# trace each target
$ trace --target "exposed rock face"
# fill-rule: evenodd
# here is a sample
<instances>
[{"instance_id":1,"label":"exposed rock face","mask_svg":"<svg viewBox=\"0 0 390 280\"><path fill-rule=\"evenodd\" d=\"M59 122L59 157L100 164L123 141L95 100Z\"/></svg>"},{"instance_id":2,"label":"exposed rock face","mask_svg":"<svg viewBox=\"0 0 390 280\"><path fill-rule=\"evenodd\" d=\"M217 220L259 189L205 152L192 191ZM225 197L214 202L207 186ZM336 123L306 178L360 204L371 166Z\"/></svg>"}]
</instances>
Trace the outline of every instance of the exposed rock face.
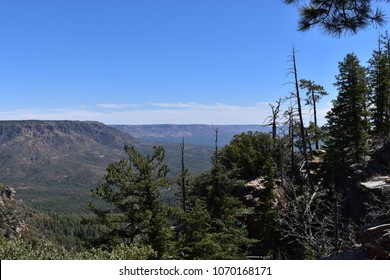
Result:
<instances>
[{"instance_id":1,"label":"exposed rock face","mask_svg":"<svg viewBox=\"0 0 390 280\"><path fill-rule=\"evenodd\" d=\"M369 254L369 258L374 259L390 259L390 220L385 220L372 225L366 226L361 235L361 241L363 246Z\"/></svg>"},{"instance_id":2,"label":"exposed rock face","mask_svg":"<svg viewBox=\"0 0 390 280\"><path fill-rule=\"evenodd\" d=\"M385 260L390 260L390 219L381 221L364 226L360 235L360 241L361 245L352 251L346 252L326 258L326 259L337 260L372 260L376 259Z\"/></svg>"},{"instance_id":3,"label":"exposed rock face","mask_svg":"<svg viewBox=\"0 0 390 280\"><path fill-rule=\"evenodd\" d=\"M371 217L370 211L375 207L384 213L378 217L382 219L387 217L386 216L390 210L384 203L390 199L390 142L383 145L374 145L375 148L370 155L362 159L361 163L352 164L349 168L349 173L350 175L346 183L345 195L348 199L345 206L349 215L357 222L363 218L369 223L377 220L377 217Z\"/></svg>"},{"instance_id":4,"label":"exposed rock face","mask_svg":"<svg viewBox=\"0 0 390 280\"><path fill-rule=\"evenodd\" d=\"M260 177L256 179L248 182L240 188L239 188L235 194L243 203L246 206L247 210L245 214L245 223L249 238L258 238L259 234L262 230L264 219L261 215L263 207L267 207L268 210L270 206L269 204L272 203L274 208L278 207L280 194L279 196L277 181L273 190L270 190L268 179L264 177ZM265 240L264 242L252 245L248 250L250 256L259 256L266 251L268 246L272 243L271 237L270 240ZM273 201L269 201L270 191L272 191L274 199Z\"/></svg>"},{"instance_id":5,"label":"exposed rock face","mask_svg":"<svg viewBox=\"0 0 390 280\"><path fill-rule=\"evenodd\" d=\"M246 207L257 207L261 206L265 194L264 193L268 185L267 178L261 177L256 179L248 182L237 192L237 196L242 200ZM285 202L284 192L280 189L280 181L275 179L275 186L273 190L273 194L275 198L273 202L273 205L275 208L281 206L283 209L283 205Z\"/></svg>"},{"instance_id":6,"label":"exposed rock face","mask_svg":"<svg viewBox=\"0 0 390 280\"><path fill-rule=\"evenodd\" d=\"M249 207L257 207L261 205L261 201L262 193L265 190L267 182L265 178L261 177L259 178L251 181L244 185L244 186L241 191L240 197L243 201L246 206Z\"/></svg>"},{"instance_id":7,"label":"exposed rock face","mask_svg":"<svg viewBox=\"0 0 390 280\"><path fill-rule=\"evenodd\" d=\"M371 178L371 180L365 182L361 182L361 184L364 188L373 190L378 189L384 189L390 187L390 176L377 176L379 177Z\"/></svg>"},{"instance_id":8,"label":"exposed rock face","mask_svg":"<svg viewBox=\"0 0 390 280\"><path fill-rule=\"evenodd\" d=\"M260 177L256 179L248 182L237 191L236 195L243 203L249 210L246 214L246 224L248 232L248 236L255 238L260 230L261 224L259 224L260 215L256 211L260 209L264 206L269 195L268 189L269 183L266 177ZM285 208L286 200L284 193L280 185L280 181L276 180L275 183L273 190L272 188L273 201L271 202L274 209L281 208Z\"/></svg>"},{"instance_id":9,"label":"exposed rock face","mask_svg":"<svg viewBox=\"0 0 390 280\"><path fill-rule=\"evenodd\" d=\"M348 213L357 223L363 219L370 224L363 228L360 237L360 241L362 248L358 251L365 253L360 255L367 259L390 259L390 219L386 219L390 213L389 201L390 195L390 142L382 146L377 146L375 151L361 163L351 165L349 169L350 173L346 186L346 196L348 199Z\"/></svg>"},{"instance_id":10,"label":"exposed rock face","mask_svg":"<svg viewBox=\"0 0 390 280\"><path fill-rule=\"evenodd\" d=\"M10 238L21 238L28 230L27 226L25 222L19 215L15 199L15 189L8 187L2 187L0 190L0 235Z\"/></svg>"},{"instance_id":11,"label":"exposed rock face","mask_svg":"<svg viewBox=\"0 0 390 280\"><path fill-rule=\"evenodd\" d=\"M61 121L0 121L0 181L17 186L17 183L30 184L38 182L52 185L56 184L79 185L95 185L104 173L108 164L122 157L124 144L136 143L136 139L127 134L118 131L101 123L93 122Z\"/></svg>"},{"instance_id":12,"label":"exposed rock face","mask_svg":"<svg viewBox=\"0 0 390 280\"><path fill-rule=\"evenodd\" d=\"M316 150L314 150L310 158L309 157L309 161L308 165L310 169L310 173L314 174L318 173L323 163L323 157L326 152L324 150L320 149Z\"/></svg>"},{"instance_id":13,"label":"exposed rock face","mask_svg":"<svg viewBox=\"0 0 390 280\"><path fill-rule=\"evenodd\" d=\"M0 190L0 205L4 206L7 202L12 201L10 202L14 201L15 193L15 189L9 187L5 187L1 189Z\"/></svg>"},{"instance_id":14,"label":"exposed rock face","mask_svg":"<svg viewBox=\"0 0 390 280\"><path fill-rule=\"evenodd\" d=\"M370 217L370 211L376 207L376 211L382 212L381 218L386 218L385 216L390 210L389 206L390 190L390 185L389 181L390 177L386 176L376 176L367 179L363 182L353 177L348 179L346 186L346 197L348 198L347 203L348 212L352 218L358 221L365 217L367 222L377 221L375 217Z\"/></svg>"}]
</instances>

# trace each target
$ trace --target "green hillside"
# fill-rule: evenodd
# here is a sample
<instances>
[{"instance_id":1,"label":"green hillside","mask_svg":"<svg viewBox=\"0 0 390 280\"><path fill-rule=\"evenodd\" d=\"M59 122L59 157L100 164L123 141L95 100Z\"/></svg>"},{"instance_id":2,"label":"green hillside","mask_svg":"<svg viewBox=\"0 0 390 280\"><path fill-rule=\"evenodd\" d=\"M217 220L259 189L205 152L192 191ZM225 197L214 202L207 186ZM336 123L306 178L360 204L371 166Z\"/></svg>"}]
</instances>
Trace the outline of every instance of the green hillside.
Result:
<instances>
[{"instance_id":1,"label":"green hillside","mask_svg":"<svg viewBox=\"0 0 390 280\"><path fill-rule=\"evenodd\" d=\"M133 145L144 154L152 151L152 147L159 143L144 142L128 134L98 122L56 121L0 121L0 181L16 189L18 197L38 207L49 211L70 212L86 211L85 203L90 197L90 190L100 182L108 164L125 157L123 148L125 144ZM208 169L212 150L203 146L187 146L186 149L188 166L192 172L199 173ZM180 148L178 144L165 143L166 159L171 169L170 176L177 176L180 164Z\"/></svg>"}]
</instances>

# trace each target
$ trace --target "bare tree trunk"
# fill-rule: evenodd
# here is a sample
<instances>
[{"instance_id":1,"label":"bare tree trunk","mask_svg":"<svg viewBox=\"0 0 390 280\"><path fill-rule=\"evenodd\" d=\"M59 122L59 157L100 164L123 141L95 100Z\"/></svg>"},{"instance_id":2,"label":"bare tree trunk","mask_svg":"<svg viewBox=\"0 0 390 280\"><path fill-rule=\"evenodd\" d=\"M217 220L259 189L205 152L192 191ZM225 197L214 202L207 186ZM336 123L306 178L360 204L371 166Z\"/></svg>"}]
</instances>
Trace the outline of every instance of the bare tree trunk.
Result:
<instances>
[{"instance_id":1,"label":"bare tree trunk","mask_svg":"<svg viewBox=\"0 0 390 280\"><path fill-rule=\"evenodd\" d=\"M297 72L296 61L295 54L295 50L293 46L292 52L293 68L293 72L295 81L296 97L297 101L298 111L300 122L300 131L302 142L302 146L303 154L305 161L305 166L307 174L309 174L308 162L307 147L306 138L303 120L302 109L300 96L299 89L299 84Z\"/></svg>"},{"instance_id":2,"label":"bare tree trunk","mask_svg":"<svg viewBox=\"0 0 390 280\"><path fill-rule=\"evenodd\" d=\"M276 106L272 104L269 104L271 108L272 112L271 123L270 123L272 126L272 135L273 143L275 146L277 134L277 121L280 110L281 102L282 104L282 100L280 97L278 101L276 101Z\"/></svg>"},{"instance_id":3,"label":"bare tree trunk","mask_svg":"<svg viewBox=\"0 0 390 280\"><path fill-rule=\"evenodd\" d=\"M294 150L294 122L293 109L291 106L289 109L289 131L291 150L291 154L290 152L291 160L291 169L292 179L295 175L295 169Z\"/></svg>"},{"instance_id":4,"label":"bare tree trunk","mask_svg":"<svg viewBox=\"0 0 390 280\"><path fill-rule=\"evenodd\" d=\"M314 134L315 132L315 145L317 151L319 148L319 135L318 131L317 116L316 102L314 90L312 90L312 98L314 114L314 119L315 129Z\"/></svg>"}]
</instances>

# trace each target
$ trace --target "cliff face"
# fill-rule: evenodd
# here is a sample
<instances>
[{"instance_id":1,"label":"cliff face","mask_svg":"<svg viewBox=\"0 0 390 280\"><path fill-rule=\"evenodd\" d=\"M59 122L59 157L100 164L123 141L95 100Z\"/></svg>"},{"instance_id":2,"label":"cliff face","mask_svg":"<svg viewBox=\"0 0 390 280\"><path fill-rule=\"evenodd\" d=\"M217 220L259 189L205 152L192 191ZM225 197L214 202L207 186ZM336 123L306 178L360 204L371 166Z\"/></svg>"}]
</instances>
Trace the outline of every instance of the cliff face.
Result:
<instances>
[{"instance_id":1,"label":"cliff face","mask_svg":"<svg viewBox=\"0 0 390 280\"><path fill-rule=\"evenodd\" d=\"M7 238L22 238L28 230L25 219L22 216L22 212L18 204L15 200L15 191L13 188L7 187L0 185L0 236L3 236Z\"/></svg>"},{"instance_id":2,"label":"cliff face","mask_svg":"<svg viewBox=\"0 0 390 280\"><path fill-rule=\"evenodd\" d=\"M350 175L346 183L345 194L345 212L356 224L364 224L358 236L361 249L355 251L356 254L347 258L368 259L390 259L390 157L390 142L382 145L377 145L369 156L361 163L351 165L349 169Z\"/></svg>"},{"instance_id":3,"label":"cliff face","mask_svg":"<svg viewBox=\"0 0 390 280\"><path fill-rule=\"evenodd\" d=\"M0 181L15 189L18 193L19 198L49 210L54 210L59 204L63 208L77 204L85 209L85 201L90 199L90 189L101 181L101 177L105 174L105 170L108 164L125 157L123 150L124 144L139 145L139 140L127 134L97 122L57 121L0 121Z\"/></svg>"},{"instance_id":4,"label":"cliff face","mask_svg":"<svg viewBox=\"0 0 390 280\"><path fill-rule=\"evenodd\" d=\"M118 131L103 124L94 122L46 121L16 121L14 122L0 122L0 180L9 184L17 183L27 185L39 182L45 182L71 184L95 184L104 171L108 163L118 159L123 155L123 144L130 144L138 142L135 138L127 134Z\"/></svg>"},{"instance_id":5,"label":"cliff face","mask_svg":"<svg viewBox=\"0 0 390 280\"><path fill-rule=\"evenodd\" d=\"M390 214L390 207L389 203L390 195L390 143L386 143L383 145L377 146L365 160L358 164L352 164L349 168L350 177L349 175L346 185L347 210L353 219L357 220L362 220L368 223L376 222L381 219L387 219Z\"/></svg>"}]
</instances>

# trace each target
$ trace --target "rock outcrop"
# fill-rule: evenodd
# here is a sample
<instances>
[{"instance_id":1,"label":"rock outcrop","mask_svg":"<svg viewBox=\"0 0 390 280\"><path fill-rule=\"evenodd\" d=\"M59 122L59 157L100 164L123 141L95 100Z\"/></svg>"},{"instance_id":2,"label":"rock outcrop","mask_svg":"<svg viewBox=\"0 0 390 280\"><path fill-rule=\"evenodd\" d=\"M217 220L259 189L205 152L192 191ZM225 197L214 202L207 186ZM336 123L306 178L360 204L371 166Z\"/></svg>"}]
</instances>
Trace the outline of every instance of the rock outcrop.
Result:
<instances>
[{"instance_id":1,"label":"rock outcrop","mask_svg":"<svg viewBox=\"0 0 390 280\"><path fill-rule=\"evenodd\" d=\"M9 201L14 201L15 195L15 189L10 187L2 187L4 188L0 189L0 198L1 196L0 204L3 205Z\"/></svg>"},{"instance_id":2,"label":"rock outcrop","mask_svg":"<svg viewBox=\"0 0 390 280\"><path fill-rule=\"evenodd\" d=\"M390 260L390 219L388 220L381 221L374 224L369 225L364 228L361 235L361 242L363 247L367 252L370 259L383 259Z\"/></svg>"},{"instance_id":3,"label":"rock outcrop","mask_svg":"<svg viewBox=\"0 0 390 280\"><path fill-rule=\"evenodd\" d=\"M244 203L247 207L257 207L261 205L261 200L262 194L266 187L267 181L265 178L261 177L259 178L251 181L245 184L241 190L239 196L240 198Z\"/></svg>"},{"instance_id":4,"label":"rock outcrop","mask_svg":"<svg viewBox=\"0 0 390 280\"><path fill-rule=\"evenodd\" d=\"M346 185L345 193L347 200L347 212L353 220L357 223L364 221L368 224L363 227L360 236L360 240L361 248L357 249L357 259L390 259L390 157L390 142L383 145L373 145L375 147L368 157L363 158L361 163L351 165L349 169L349 176Z\"/></svg>"},{"instance_id":5,"label":"rock outcrop","mask_svg":"<svg viewBox=\"0 0 390 280\"><path fill-rule=\"evenodd\" d=\"M321 166L322 168L324 154L326 153L324 150L320 149L312 151L312 154L309 159L308 165L310 169L310 173L312 174L316 174L319 173Z\"/></svg>"},{"instance_id":6,"label":"rock outcrop","mask_svg":"<svg viewBox=\"0 0 390 280\"><path fill-rule=\"evenodd\" d=\"M15 190L9 187L5 187L1 185L0 192L0 235L9 238L22 238L24 234L29 230L24 220L19 214L17 202L15 200Z\"/></svg>"}]
</instances>

